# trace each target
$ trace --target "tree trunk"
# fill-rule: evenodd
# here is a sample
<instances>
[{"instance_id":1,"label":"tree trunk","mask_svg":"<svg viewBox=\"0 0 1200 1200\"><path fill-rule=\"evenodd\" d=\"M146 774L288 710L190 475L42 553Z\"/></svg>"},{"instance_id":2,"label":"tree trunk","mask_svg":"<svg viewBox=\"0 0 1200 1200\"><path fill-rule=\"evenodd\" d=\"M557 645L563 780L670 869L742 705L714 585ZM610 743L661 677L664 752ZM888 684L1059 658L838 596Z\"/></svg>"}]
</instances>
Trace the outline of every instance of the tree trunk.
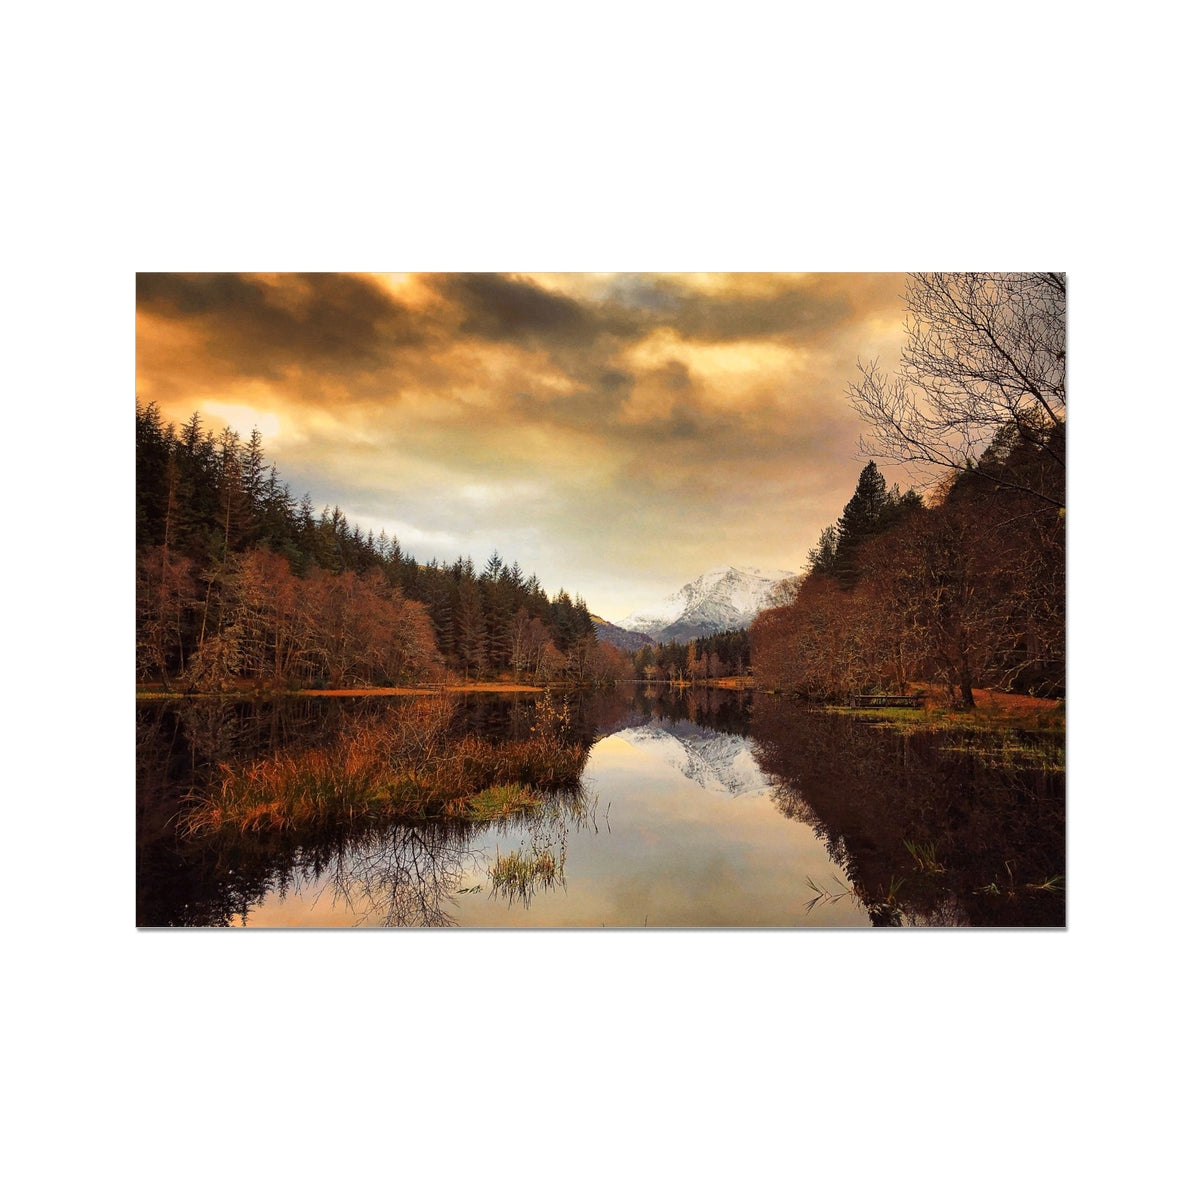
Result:
<instances>
[{"instance_id":1,"label":"tree trunk","mask_svg":"<svg viewBox=\"0 0 1200 1200\"><path fill-rule=\"evenodd\" d=\"M973 693L971 668L966 657L960 659L958 675L959 675L960 704L963 709L972 710L976 707Z\"/></svg>"}]
</instances>

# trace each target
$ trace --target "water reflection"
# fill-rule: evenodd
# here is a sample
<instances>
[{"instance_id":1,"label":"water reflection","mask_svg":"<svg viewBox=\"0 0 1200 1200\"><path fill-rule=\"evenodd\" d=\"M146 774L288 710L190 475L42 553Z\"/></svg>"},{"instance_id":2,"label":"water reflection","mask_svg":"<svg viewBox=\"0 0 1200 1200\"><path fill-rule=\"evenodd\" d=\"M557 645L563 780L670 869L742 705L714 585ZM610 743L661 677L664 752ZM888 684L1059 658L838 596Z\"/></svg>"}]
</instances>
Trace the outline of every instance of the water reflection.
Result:
<instances>
[{"instance_id":1,"label":"water reflection","mask_svg":"<svg viewBox=\"0 0 1200 1200\"><path fill-rule=\"evenodd\" d=\"M876 925L1059 926L1065 924L1065 791L1062 771L1006 761L979 744L969 754L948 735L898 734L847 719L806 712L765 696L756 705L751 728L761 764L777 780L776 803L780 812L815 829ZM1036 763L1038 746L1030 744L1025 759Z\"/></svg>"},{"instance_id":2,"label":"water reflection","mask_svg":"<svg viewBox=\"0 0 1200 1200\"><path fill-rule=\"evenodd\" d=\"M625 729L613 735L651 758L661 762L704 789L737 796L766 787L767 783L753 753L752 744L744 737L713 731L689 722L685 725L674 723L670 725L654 724Z\"/></svg>"},{"instance_id":3,"label":"water reflection","mask_svg":"<svg viewBox=\"0 0 1200 1200\"><path fill-rule=\"evenodd\" d=\"M324 888L332 902L355 916L355 925L369 921L387 927L415 926L444 927L454 923L447 911L451 897L462 884L472 853L469 833L460 828L430 823L419 827L399 826L362 838L349 852L339 853L326 871Z\"/></svg>"},{"instance_id":4,"label":"water reflection","mask_svg":"<svg viewBox=\"0 0 1200 1200\"><path fill-rule=\"evenodd\" d=\"M473 845L479 826L446 820L306 830L285 829L245 836L225 831L199 838L182 835L183 818L197 798L220 786L231 764L254 762L276 751L286 754L324 744L335 745L347 729L364 728L397 706L395 701L308 700L260 703L139 704L137 727L137 921L140 926L200 926L261 923L266 912L272 925L324 925L332 908L344 924L447 926L454 923L452 898L483 857ZM534 704L523 696L499 708L493 703L459 705L453 717L456 734L490 730L491 738L515 740L528 736L534 720ZM534 813L493 823L499 828L538 824L572 805L564 794Z\"/></svg>"},{"instance_id":5,"label":"water reflection","mask_svg":"<svg viewBox=\"0 0 1200 1200\"><path fill-rule=\"evenodd\" d=\"M769 927L811 924L848 926L869 924L865 911L855 902L812 920L806 910L805 876L835 870L824 847L811 829L782 820L772 801L774 786L756 763L754 743L745 735L747 708L745 696L684 696L664 690L660 695L639 691L619 718L598 724L613 730L594 743L584 776L584 789L597 797L597 821L589 836L573 836L568 848L565 885L550 895L538 895L530 910L508 913L488 906L486 896L465 898L461 908L462 924L593 927ZM704 723L708 713L717 716L721 730Z\"/></svg>"},{"instance_id":6,"label":"water reflection","mask_svg":"<svg viewBox=\"0 0 1200 1200\"><path fill-rule=\"evenodd\" d=\"M765 696L661 687L572 698L569 737L591 749L581 789L560 793L545 807L481 825L447 821L350 828L317 836L294 830L253 837L182 838L177 820L194 795L219 784L223 765L305 745L333 743L348 721L385 713L400 700L295 700L270 704L211 703L138 705L138 921L139 925L642 926L1062 925L1065 846L1062 774L830 717ZM453 719L461 731L499 740L527 737L534 716L531 699L487 697L461 702Z\"/></svg>"}]
</instances>

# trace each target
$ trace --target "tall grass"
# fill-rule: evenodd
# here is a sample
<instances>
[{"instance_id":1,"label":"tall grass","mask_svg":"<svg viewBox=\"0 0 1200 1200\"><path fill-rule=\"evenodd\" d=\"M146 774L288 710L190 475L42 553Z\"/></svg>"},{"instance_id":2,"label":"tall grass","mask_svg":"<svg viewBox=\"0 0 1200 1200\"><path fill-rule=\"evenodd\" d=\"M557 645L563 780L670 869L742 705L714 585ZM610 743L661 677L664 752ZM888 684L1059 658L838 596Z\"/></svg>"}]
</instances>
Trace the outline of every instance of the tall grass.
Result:
<instances>
[{"instance_id":1,"label":"tall grass","mask_svg":"<svg viewBox=\"0 0 1200 1200\"><path fill-rule=\"evenodd\" d=\"M929 703L925 708L876 708L864 709L830 706L833 711L844 713L864 722L891 725L905 732L914 730L937 731L964 731L1010 733L1021 731L1060 734L1065 731L1066 723L1065 705L1059 704L1052 707L1009 711L983 705L974 710L964 711Z\"/></svg>"},{"instance_id":2,"label":"tall grass","mask_svg":"<svg viewBox=\"0 0 1200 1200\"><path fill-rule=\"evenodd\" d=\"M551 850L549 845L535 845L531 847L521 847L504 855L498 854L489 871L494 893L506 896L511 903L519 898L528 908L537 888L550 888L565 881L565 849L557 857Z\"/></svg>"},{"instance_id":3,"label":"tall grass","mask_svg":"<svg viewBox=\"0 0 1200 1200\"><path fill-rule=\"evenodd\" d=\"M183 823L189 835L225 829L242 833L320 827L374 820L449 818L470 821L493 820L540 804L545 792L576 786L587 756L587 748L567 741L563 715L546 699L539 703L534 727L528 738L494 744L474 734L453 735L449 729L455 703L447 697L431 697L398 706L385 717L365 720L347 728L328 745L284 752L248 764L223 767L219 789L198 798Z\"/></svg>"}]
</instances>

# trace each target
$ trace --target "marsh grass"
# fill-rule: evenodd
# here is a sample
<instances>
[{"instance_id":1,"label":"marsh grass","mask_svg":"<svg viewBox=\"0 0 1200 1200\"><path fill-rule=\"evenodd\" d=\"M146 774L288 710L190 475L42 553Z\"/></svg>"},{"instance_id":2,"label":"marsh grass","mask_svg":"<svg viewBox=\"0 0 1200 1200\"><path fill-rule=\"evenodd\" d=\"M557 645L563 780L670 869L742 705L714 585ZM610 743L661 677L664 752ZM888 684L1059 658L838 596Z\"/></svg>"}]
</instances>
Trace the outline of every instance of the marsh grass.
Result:
<instances>
[{"instance_id":1,"label":"marsh grass","mask_svg":"<svg viewBox=\"0 0 1200 1200\"><path fill-rule=\"evenodd\" d=\"M990 768L1028 768L1061 773L1066 768L1065 731L1065 710L1059 705L1049 708L1009 711L983 706L971 712L930 706L924 709L885 708L868 710L841 708L832 710L862 722L886 726L904 735L931 733L946 735L940 747L946 752L972 755Z\"/></svg>"},{"instance_id":2,"label":"marsh grass","mask_svg":"<svg viewBox=\"0 0 1200 1200\"><path fill-rule=\"evenodd\" d=\"M467 819L485 821L505 818L516 812L540 806L544 800L544 796L531 788L520 784L500 784L487 788L473 796L466 798L463 816Z\"/></svg>"},{"instance_id":3,"label":"marsh grass","mask_svg":"<svg viewBox=\"0 0 1200 1200\"><path fill-rule=\"evenodd\" d=\"M945 872L945 866L939 861L937 849L933 842L921 843L904 839L904 845L916 865L921 871L932 874L940 874Z\"/></svg>"},{"instance_id":4,"label":"marsh grass","mask_svg":"<svg viewBox=\"0 0 1200 1200\"><path fill-rule=\"evenodd\" d=\"M969 754L991 768L1034 769L1052 772L1064 772L1067 764L1064 738L1020 730L1008 729L1004 730L961 730L949 736L941 748L945 752Z\"/></svg>"},{"instance_id":5,"label":"marsh grass","mask_svg":"<svg viewBox=\"0 0 1200 1200\"><path fill-rule=\"evenodd\" d=\"M1002 733L1030 732L1060 734L1066 731L1065 707L1061 704L1045 707L1008 709L1000 705L983 702L976 709L967 711L930 703L924 708L881 708L865 709L831 706L831 710L868 723L886 724L904 732L917 731L954 731Z\"/></svg>"},{"instance_id":6,"label":"marsh grass","mask_svg":"<svg viewBox=\"0 0 1200 1200\"><path fill-rule=\"evenodd\" d=\"M995 880L984 886L974 890L976 895L1014 898L1018 893L1018 888L1026 892L1039 893L1062 893L1065 889L1065 877L1060 874L1053 875L1040 882L1027 882L1018 886L1009 869L1007 883L1003 885Z\"/></svg>"},{"instance_id":7,"label":"marsh grass","mask_svg":"<svg viewBox=\"0 0 1200 1200\"><path fill-rule=\"evenodd\" d=\"M1029 890L1055 892L1064 890L1065 878L1062 874L1052 876L1040 883L1029 883L1024 886Z\"/></svg>"},{"instance_id":8,"label":"marsh grass","mask_svg":"<svg viewBox=\"0 0 1200 1200\"><path fill-rule=\"evenodd\" d=\"M540 805L548 792L575 787L587 756L587 747L568 742L560 714L546 701L528 738L494 744L474 734L453 735L449 730L455 702L440 696L399 706L384 717L366 718L347 728L327 745L277 754L248 764L222 765L220 787L198 797L182 822L185 834L225 831L244 833L333 827L365 821L447 819L490 821Z\"/></svg>"},{"instance_id":9,"label":"marsh grass","mask_svg":"<svg viewBox=\"0 0 1200 1200\"><path fill-rule=\"evenodd\" d=\"M546 890L560 884L565 885L565 841L557 855L552 851L548 842L535 840L532 846L522 846L505 854L499 852L489 871L494 895L503 895L512 903L518 899L528 908L537 890Z\"/></svg>"},{"instance_id":10,"label":"marsh grass","mask_svg":"<svg viewBox=\"0 0 1200 1200\"><path fill-rule=\"evenodd\" d=\"M844 881L832 878L833 889L817 883L810 876L806 876L806 884L815 894L807 903L805 907L806 915L811 913L814 908L833 903L850 896L854 895L853 889Z\"/></svg>"}]
</instances>

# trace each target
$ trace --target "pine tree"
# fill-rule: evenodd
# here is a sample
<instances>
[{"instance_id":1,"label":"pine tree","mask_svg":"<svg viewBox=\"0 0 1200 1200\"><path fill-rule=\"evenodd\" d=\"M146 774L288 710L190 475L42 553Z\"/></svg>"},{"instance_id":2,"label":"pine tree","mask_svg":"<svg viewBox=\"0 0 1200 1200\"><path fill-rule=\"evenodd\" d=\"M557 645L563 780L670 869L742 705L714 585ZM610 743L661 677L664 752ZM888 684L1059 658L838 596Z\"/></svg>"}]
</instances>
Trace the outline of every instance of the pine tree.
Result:
<instances>
[{"instance_id":1,"label":"pine tree","mask_svg":"<svg viewBox=\"0 0 1200 1200\"><path fill-rule=\"evenodd\" d=\"M850 587L858 578L858 552L865 541L880 531L890 504L887 483L872 460L861 472L855 492L837 522L837 549L832 571L844 587Z\"/></svg>"},{"instance_id":2,"label":"pine tree","mask_svg":"<svg viewBox=\"0 0 1200 1200\"><path fill-rule=\"evenodd\" d=\"M838 539L835 526L831 525L823 529L816 547L808 552L808 563L812 573L821 574L832 574L836 561Z\"/></svg>"},{"instance_id":3,"label":"pine tree","mask_svg":"<svg viewBox=\"0 0 1200 1200\"><path fill-rule=\"evenodd\" d=\"M486 625L479 585L474 579L466 579L459 590L456 620L459 653L462 660L466 677L469 678L472 670L478 674L485 664L487 651Z\"/></svg>"},{"instance_id":4,"label":"pine tree","mask_svg":"<svg viewBox=\"0 0 1200 1200\"><path fill-rule=\"evenodd\" d=\"M145 405L138 405L136 413L136 447L135 468L136 490L136 544L139 548L162 543L167 506L166 482L170 450L173 444L173 429L164 425L157 405L152 401Z\"/></svg>"},{"instance_id":5,"label":"pine tree","mask_svg":"<svg viewBox=\"0 0 1200 1200\"><path fill-rule=\"evenodd\" d=\"M502 577L504 573L504 563L498 551L493 551L486 564L484 573L482 578L489 583L497 583Z\"/></svg>"}]
</instances>

